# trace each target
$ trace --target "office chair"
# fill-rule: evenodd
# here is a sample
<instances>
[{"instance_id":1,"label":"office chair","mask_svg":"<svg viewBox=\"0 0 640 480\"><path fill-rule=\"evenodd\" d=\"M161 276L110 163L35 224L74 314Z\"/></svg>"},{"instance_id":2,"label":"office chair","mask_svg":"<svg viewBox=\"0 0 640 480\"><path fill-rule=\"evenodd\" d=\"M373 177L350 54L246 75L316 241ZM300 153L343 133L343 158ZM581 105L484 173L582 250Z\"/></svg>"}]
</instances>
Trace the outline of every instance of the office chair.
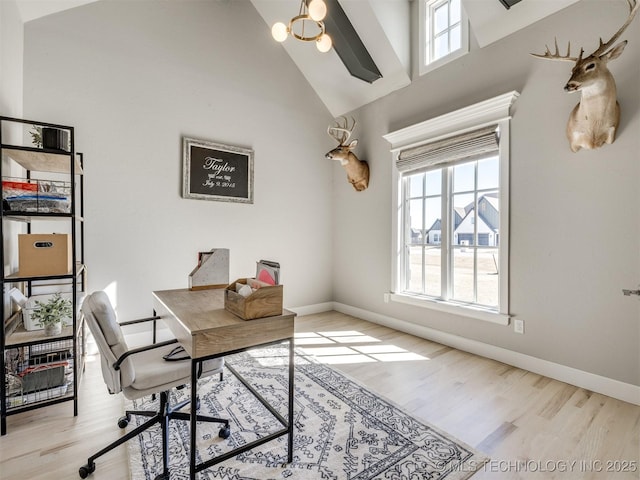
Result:
<instances>
[{"instance_id":1,"label":"office chair","mask_svg":"<svg viewBox=\"0 0 640 480\"><path fill-rule=\"evenodd\" d=\"M129 350L120 327L159 318L157 317L118 323L115 313L105 292L98 291L85 298L82 307L86 322L94 337L100 354L103 377L108 389L111 394L123 393L126 398L133 400L149 395L159 394L159 411L126 411L124 416L118 420L118 426L125 429L133 414L151 418L146 422L127 433L89 458L86 464L79 468L79 475L83 479L96 470L95 460L120 445L156 424L160 424L162 433L163 473L156 475L156 480L169 480L168 462L169 428L169 420L190 420L190 414L178 411L187 404L189 400L173 405L169 405L169 390L190 383L191 377L191 363L189 357L183 352L179 361L167 361L164 357L176 359L172 352L176 347L176 339ZM200 377L219 373L222 379L223 358L202 361ZM230 434L229 421L219 418L197 415L197 421L223 423L219 433L220 438L228 438Z\"/></svg>"}]
</instances>

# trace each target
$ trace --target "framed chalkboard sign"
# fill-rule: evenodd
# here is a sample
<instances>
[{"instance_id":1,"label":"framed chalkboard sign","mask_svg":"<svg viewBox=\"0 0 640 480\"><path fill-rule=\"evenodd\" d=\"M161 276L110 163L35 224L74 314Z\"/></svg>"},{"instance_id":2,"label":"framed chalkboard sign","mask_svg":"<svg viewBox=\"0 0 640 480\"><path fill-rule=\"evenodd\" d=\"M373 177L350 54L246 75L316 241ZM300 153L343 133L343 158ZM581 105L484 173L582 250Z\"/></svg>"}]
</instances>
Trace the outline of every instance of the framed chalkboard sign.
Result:
<instances>
[{"instance_id":1,"label":"framed chalkboard sign","mask_svg":"<svg viewBox=\"0 0 640 480\"><path fill-rule=\"evenodd\" d=\"M245 148L220 144L192 138L183 137L183 198L246 203L253 203L253 162L254 154L253 150Z\"/></svg>"}]
</instances>

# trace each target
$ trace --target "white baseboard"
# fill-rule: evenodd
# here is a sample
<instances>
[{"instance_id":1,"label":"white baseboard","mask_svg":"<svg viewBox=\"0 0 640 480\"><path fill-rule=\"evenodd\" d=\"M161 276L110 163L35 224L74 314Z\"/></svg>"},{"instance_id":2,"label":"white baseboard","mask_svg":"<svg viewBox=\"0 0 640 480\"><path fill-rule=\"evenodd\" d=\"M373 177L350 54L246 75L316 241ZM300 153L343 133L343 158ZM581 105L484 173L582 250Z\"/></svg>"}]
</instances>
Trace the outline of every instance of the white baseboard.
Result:
<instances>
[{"instance_id":1,"label":"white baseboard","mask_svg":"<svg viewBox=\"0 0 640 480\"><path fill-rule=\"evenodd\" d=\"M433 329L337 302L333 302L333 310L346 314L443 344L464 351L495 360L598 393L640 406L640 386L633 385L527 355Z\"/></svg>"},{"instance_id":2,"label":"white baseboard","mask_svg":"<svg viewBox=\"0 0 640 480\"><path fill-rule=\"evenodd\" d=\"M298 307L286 307L286 309L294 312L299 316L310 315L330 311L334 309L334 302L327 302L323 303L311 305Z\"/></svg>"}]
</instances>

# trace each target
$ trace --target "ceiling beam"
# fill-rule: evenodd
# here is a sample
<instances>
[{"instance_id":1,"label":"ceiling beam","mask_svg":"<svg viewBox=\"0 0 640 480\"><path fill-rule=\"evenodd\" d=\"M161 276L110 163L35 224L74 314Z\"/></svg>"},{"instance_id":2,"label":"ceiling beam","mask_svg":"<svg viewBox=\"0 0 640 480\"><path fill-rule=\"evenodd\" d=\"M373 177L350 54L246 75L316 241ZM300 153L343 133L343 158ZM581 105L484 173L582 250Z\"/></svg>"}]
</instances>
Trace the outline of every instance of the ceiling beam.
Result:
<instances>
[{"instance_id":1,"label":"ceiling beam","mask_svg":"<svg viewBox=\"0 0 640 480\"><path fill-rule=\"evenodd\" d=\"M522 0L499 0L502 5L507 9L510 9L510 7L516 4Z\"/></svg>"},{"instance_id":2,"label":"ceiling beam","mask_svg":"<svg viewBox=\"0 0 640 480\"><path fill-rule=\"evenodd\" d=\"M353 76L368 83L372 83L381 78L382 75L366 48L362 41L337 0L324 0L327 5L327 15L324 20L326 32L332 39L334 49L349 72Z\"/></svg>"}]
</instances>

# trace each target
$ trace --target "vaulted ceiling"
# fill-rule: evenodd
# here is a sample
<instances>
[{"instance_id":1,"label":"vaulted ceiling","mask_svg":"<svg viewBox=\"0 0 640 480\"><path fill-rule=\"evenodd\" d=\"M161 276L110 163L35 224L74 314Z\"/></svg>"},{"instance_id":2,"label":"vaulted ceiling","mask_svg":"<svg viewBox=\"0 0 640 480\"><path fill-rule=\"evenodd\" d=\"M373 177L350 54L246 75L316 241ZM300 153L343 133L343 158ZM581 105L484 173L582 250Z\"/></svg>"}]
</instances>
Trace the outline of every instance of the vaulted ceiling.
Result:
<instances>
[{"instance_id":1,"label":"vaulted ceiling","mask_svg":"<svg viewBox=\"0 0 640 480\"><path fill-rule=\"evenodd\" d=\"M405 86L411 82L411 36L412 22L417 10L412 0L339 0L340 5L381 73L383 77L372 83L365 82L350 75L335 50L322 54L305 42L287 40L282 45L333 116L337 116L358 108ZM470 22L472 34L480 49L580 0L522 0L507 9L499 0L462 0ZM100 0L17 0L22 19L26 22L67 9ZM298 12L299 0L250 0L264 21L267 30L277 21L286 22Z\"/></svg>"},{"instance_id":2,"label":"vaulted ceiling","mask_svg":"<svg viewBox=\"0 0 640 480\"><path fill-rule=\"evenodd\" d=\"M417 14L416 2L409 0L340 0L340 4L382 74L382 78L370 84L351 76L334 50L323 55L304 42L287 40L282 45L332 114L336 116L343 114L408 85L411 81L411 32L413 19ZM580 0L522 0L508 9L498 0L462 0L470 22L472 33L481 48L566 7ZM298 12L299 0L251 0L269 28L277 21L286 22Z\"/></svg>"}]
</instances>

